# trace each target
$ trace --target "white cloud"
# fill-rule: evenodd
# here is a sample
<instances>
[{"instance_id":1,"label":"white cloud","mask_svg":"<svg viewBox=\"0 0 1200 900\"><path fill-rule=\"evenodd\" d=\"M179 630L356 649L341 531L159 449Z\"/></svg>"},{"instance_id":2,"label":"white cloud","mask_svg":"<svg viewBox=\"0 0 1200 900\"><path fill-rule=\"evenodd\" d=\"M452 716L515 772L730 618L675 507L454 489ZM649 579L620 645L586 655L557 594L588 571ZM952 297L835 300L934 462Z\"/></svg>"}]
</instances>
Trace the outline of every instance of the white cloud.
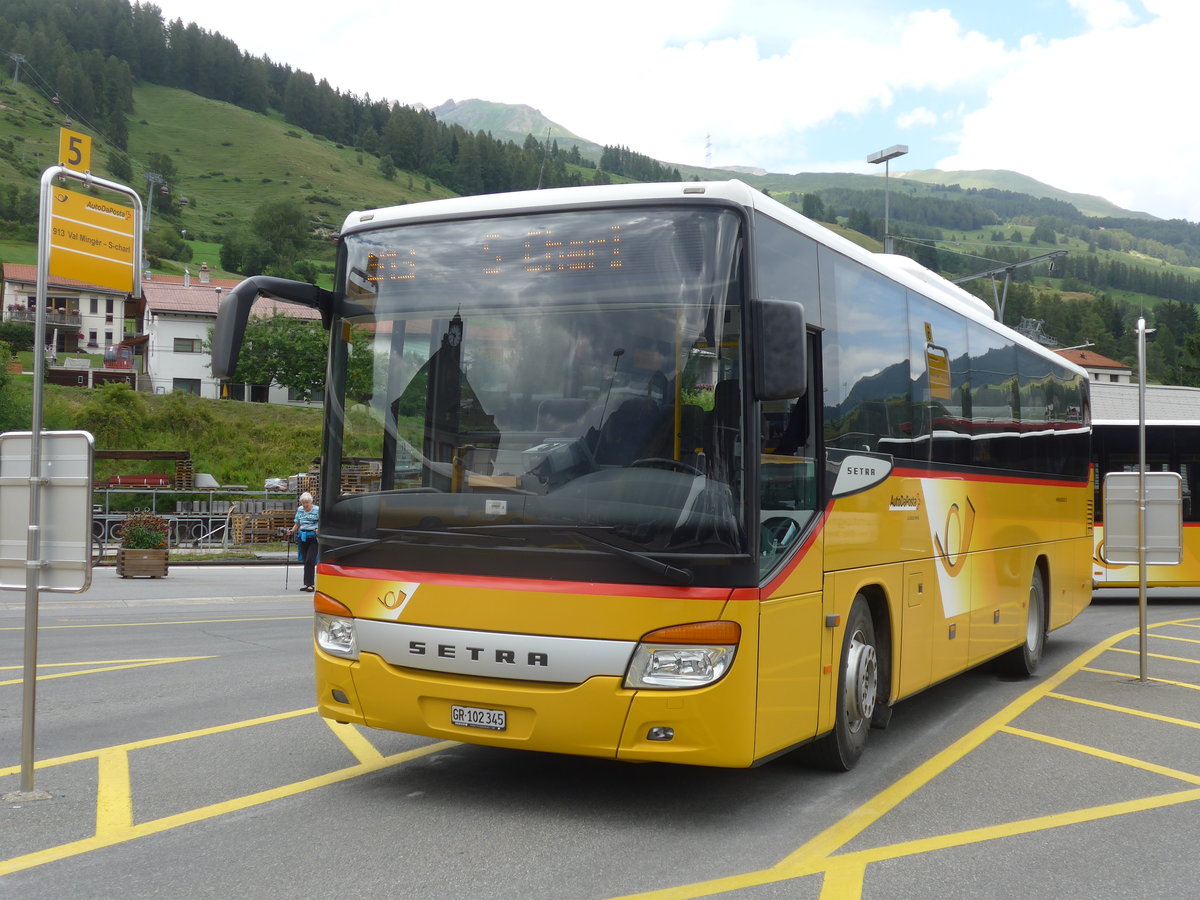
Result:
<instances>
[{"instance_id":1,"label":"white cloud","mask_svg":"<svg viewBox=\"0 0 1200 900\"><path fill-rule=\"evenodd\" d=\"M248 52L312 72L345 92L431 106L451 98L529 104L576 133L602 143L622 144L670 163L703 164L709 134L716 164L756 165L776 171L865 170L863 151L897 137L913 144L914 167L932 164L931 148L957 143L942 168L1009 168L1068 189L1104 195L1123 204L1199 219L1200 141L1193 144L1177 86L1192 82L1193 35L1200 33L1200 4L1194 0L1068 0L1075 22L1059 0L1053 34L1086 27L1080 35L1054 41L1037 36L1043 0L1010 0L1003 10L973 16L915 0L840 0L835 6L815 0L614 0L601 12L580 7L548 7L518 15L481 0L462 0L452 8L435 5L381 6L373 0L342 0L334 12L309 0L297 0L282 19L276 4L224 0L159 0L165 14L226 34ZM965 24L1002 20L1008 41ZM1026 33L1010 23L1029 21Z\"/></svg>"},{"instance_id":2,"label":"white cloud","mask_svg":"<svg viewBox=\"0 0 1200 900\"><path fill-rule=\"evenodd\" d=\"M1090 28L1097 29L1105 29L1133 24L1138 19L1127 4L1121 0L1068 0L1070 6L1084 18Z\"/></svg>"},{"instance_id":3,"label":"white cloud","mask_svg":"<svg viewBox=\"0 0 1200 900\"><path fill-rule=\"evenodd\" d=\"M937 164L944 169L1008 168L1068 190L1101 195L1123 206L1200 221L1200 144L1188 123L1190 110L1171 86L1190 83L1197 13L1191 4L1156 3L1160 17L1144 25L1093 31L1075 38L1023 48L1021 60L989 89L987 105L965 117L958 152Z\"/></svg>"},{"instance_id":4,"label":"white cloud","mask_svg":"<svg viewBox=\"0 0 1200 900\"><path fill-rule=\"evenodd\" d=\"M924 106L920 106L896 117L896 125L904 131L918 125L936 125L940 118L938 114Z\"/></svg>"}]
</instances>

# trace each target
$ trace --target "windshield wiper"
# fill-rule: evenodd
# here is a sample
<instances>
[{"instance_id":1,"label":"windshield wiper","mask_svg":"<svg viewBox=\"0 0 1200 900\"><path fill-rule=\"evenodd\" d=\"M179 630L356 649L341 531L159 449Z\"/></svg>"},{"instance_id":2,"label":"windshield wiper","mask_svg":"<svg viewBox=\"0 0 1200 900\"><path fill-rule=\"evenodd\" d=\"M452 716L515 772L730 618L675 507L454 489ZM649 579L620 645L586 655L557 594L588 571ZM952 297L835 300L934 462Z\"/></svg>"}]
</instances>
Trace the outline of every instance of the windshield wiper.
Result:
<instances>
[{"instance_id":1,"label":"windshield wiper","mask_svg":"<svg viewBox=\"0 0 1200 900\"><path fill-rule=\"evenodd\" d=\"M375 546L391 543L431 544L442 543L452 543L458 545L467 545L483 543L492 544L521 544L526 543L525 539L515 535L510 536L494 535L484 532L476 533L464 533L459 529L436 530L424 529L378 529L379 537L358 540L333 549L324 555L323 560L330 560Z\"/></svg>"},{"instance_id":2,"label":"windshield wiper","mask_svg":"<svg viewBox=\"0 0 1200 900\"><path fill-rule=\"evenodd\" d=\"M576 527L556 525L497 525L453 526L447 530L484 535L492 534L497 536L510 535L514 538L523 533L544 534L556 537L568 537L579 538L592 545L606 550L641 567L664 577L677 584L686 586L692 584L695 575L690 570L657 560L609 541L591 532L599 530L608 534L616 530L611 526L594 526Z\"/></svg>"}]
</instances>

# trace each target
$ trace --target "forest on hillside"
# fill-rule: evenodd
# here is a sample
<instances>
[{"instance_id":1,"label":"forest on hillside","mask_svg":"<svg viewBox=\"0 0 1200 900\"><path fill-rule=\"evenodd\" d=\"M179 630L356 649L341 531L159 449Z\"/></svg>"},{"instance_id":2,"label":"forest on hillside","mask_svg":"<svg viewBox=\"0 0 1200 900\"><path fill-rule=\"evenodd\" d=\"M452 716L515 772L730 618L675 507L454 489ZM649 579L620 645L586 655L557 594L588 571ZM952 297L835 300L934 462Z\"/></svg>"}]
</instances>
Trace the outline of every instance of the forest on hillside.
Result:
<instances>
[{"instance_id":1,"label":"forest on hillside","mask_svg":"<svg viewBox=\"0 0 1200 900\"><path fill-rule=\"evenodd\" d=\"M145 82L178 88L262 114L274 109L299 128L377 156L385 173L403 170L431 177L460 195L607 182L612 175L647 180L679 180L679 173L627 148L612 148L611 164L604 170L553 142L547 147L531 137L521 146L439 122L431 111L346 93L300 69L241 51L231 39L178 19L168 22L154 3L130 3L125 0L15 0L0 11L0 50L21 56L24 81L40 85L66 111L106 139L116 157L128 152L128 117L133 115L132 85Z\"/></svg>"},{"instance_id":2,"label":"forest on hillside","mask_svg":"<svg viewBox=\"0 0 1200 900\"><path fill-rule=\"evenodd\" d=\"M119 180L133 180L134 169L171 174L175 163L171 156L130 147L130 121L136 122L135 86L150 84L180 89L257 114L281 117L288 125L360 152L387 180L408 172L460 195L627 180L679 181L679 170L623 146L605 147L598 160L585 159L577 149L529 136L520 144L439 121L433 111L346 92L287 63L248 54L223 35L177 19L168 22L155 4L114 0L7 0L0 9L0 49L14 61L13 82L33 88L95 137L109 172ZM1015 328L1030 322L1065 345L1088 343L1098 352L1126 362L1132 359L1132 330L1139 314L1161 327L1149 357L1151 378L1168 383L1200 384L1200 325L1195 314L1200 288L1200 226L1185 221L1087 217L1067 202L1001 190L908 184L894 178L890 222L898 250L951 278L1065 249L1069 252L1048 266L1014 268L1004 320ZM300 220L283 242L264 240L252 233L257 223L297 213L297 206L265 208L214 239L222 242L222 261L233 272L265 271L309 278L312 269L297 268L301 244L314 229ZM826 188L773 195L814 219L847 227L877 240L883 239L884 191ZM9 236L31 235L36 216L36 167L16 153L11 141L0 140L0 152L28 182L0 184L0 231ZM148 242L153 255L186 261L191 251L176 228L160 224ZM168 223L179 212L168 197L155 197L153 213ZM982 279L964 286L991 301L992 284ZM286 245L287 260L271 257Z\"/></svg>"}]
</instances>

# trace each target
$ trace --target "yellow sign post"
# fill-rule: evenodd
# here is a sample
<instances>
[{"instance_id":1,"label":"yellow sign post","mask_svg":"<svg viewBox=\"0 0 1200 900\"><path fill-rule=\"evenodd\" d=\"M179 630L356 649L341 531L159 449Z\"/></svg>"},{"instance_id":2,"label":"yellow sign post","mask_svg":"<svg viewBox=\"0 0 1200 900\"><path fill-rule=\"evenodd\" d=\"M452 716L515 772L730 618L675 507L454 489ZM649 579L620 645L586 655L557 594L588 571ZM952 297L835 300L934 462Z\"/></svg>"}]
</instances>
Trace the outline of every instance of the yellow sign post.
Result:
<instances>
[{"instance_id":1,"label":"yellow sign post","mask_svg":"<svg viewBox=\"0 0 1200 900\"><path fill-rule=\"evenodd\" d=\"M77 172L87 172L91 170L92 139L88 135L65 129L60 129L59 152L59 163L67 168Z\"/></svg>"},{"instance_id":2,"label":"yellow sign post","mask_svg":"<svg viewBox=\"0 0 1200 900\"><path fill-rule=\"evenodd\" d=\"M50 276L82 281L141 296L135 263L141 256L142 201L131 187L90 174L91 141L86 136L64 131L59 141L64 161L42 172L39 200L38 256L34 336L32 405L27 454L28 514L26 529L24 646L20 790L3 796L6 802L51 799L49 792L34 790L34 772L39 594L41 590L85 590L90 582L90 570L81 587L64 583L41 585L47 558L52 558L54 547L42 547L43 484L53 481L38 475L44 471L42 462L43 384L45 369L46 321ZM132 209L86 194L74 192L56 185L70 179L129 198ZM91 560L85 551L82 564L87 567ZM15 512L6 505L5 515ZM91 469L90 450L86 469Z\"/></svg>"},{"instance_id":3,"label":"yellow sign post","mask_svg":"<svg viewBox=\"0 0 1200 900\"><path fill-rule=\"evenodd\" d=\"M136 266L134 251L135 218L133 210L92 196L57 187L52 191L49 269L51 275L95 284L127 292L132 290L135 282Z\"/></svg>"}]
</instances>

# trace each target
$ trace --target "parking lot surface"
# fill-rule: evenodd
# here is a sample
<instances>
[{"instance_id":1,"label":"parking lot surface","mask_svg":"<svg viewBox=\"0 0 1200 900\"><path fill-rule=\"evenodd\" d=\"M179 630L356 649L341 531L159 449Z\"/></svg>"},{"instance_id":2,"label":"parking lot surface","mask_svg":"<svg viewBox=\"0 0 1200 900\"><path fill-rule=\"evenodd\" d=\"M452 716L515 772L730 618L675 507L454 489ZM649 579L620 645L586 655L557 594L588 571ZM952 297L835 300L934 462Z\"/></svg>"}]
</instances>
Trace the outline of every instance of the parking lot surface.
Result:
<instances>
[{"instance_id":1,"label":"parking lot surface","mask_svg":"<svg viewBox=\"0 0 1200 900\"><path fill-rule=\"evenodd\" d=\"M175 896L221 896L253 873L246 829L273 834L290 853L306 845L289 834L359 817L364 801L402 825L410 842L429 827L428 847L404 861L407 876L428 867L445 896L478 895L478 884L446 880L438 824L462 833L478 854L496 845L480 871L544 856L586 860L597 872L541 890L522 888L524 896L921 898L940 897L1184 896L1200 877L1200 604L1188 599L1156 610L1146 636L1148 678L1140 679L1140 633L1129 627L1081 643L1032 681L1006 684L1004 706L934 745L917 730L915 710L898 707L906 742L922 746L918 762L883 779L877 773L887 756L863 759L876 773L817 779L776 764L748 773L628 767L545 757L535 764L493 751L326 722L310 706L311 672L288 672L309 651L308 598L279 592L280 573L253 568L225 575L215 593L210 572L179 569L169 579L176 599L162 601L163 583L138 582L136 592L102 573L90 600L48 599L47 627L87 635L92 656L44 661L38 681L87 684L86 703L115 704L108 679L120 676L165 710L192 688L187 730L163 728L134 708L131 719L147 730L132 737L118 719L108 731L63 734L69 752L50 753L36 763L38 783L55 787L53 802L9 802L0 807L0 893L26 897L103 896L119 882L126 898L172 895L151 882L127 884L130 860L150 859L167 838L199 846L237 846L245 864L206 869ZM767 822L770 828L721 858L704 850L707 835L666 819L676 859L659 865L643 859L595 858L607 845L593 836L615 812L620 826L605 833L615 858L621 856L614 836L654 825L630 819L654 784L741 798L742 830ZM297 869L251 891L259 896L321 896L327 886L310 870ZM0 721L0 795L18 789L14 704ZM244 716L231 718L222 704L222 667L251 659L260 666L235 698ZM560 814L575 828L543 846L522 837L520 828L542 828L562 793ZM517 806L494 809L465 787L503 794L499 772L523 778ZM161 633L176 653L118 654L126 635ZM984 676L975 686L947 685L955 694L930 697L927 709L954 717L953 699L997 684ZM414 881L362 890L361 896L421 896L430 882ZM0 690L19 696L20 658L0 662ZM19 642L19 618L10 605L0 639ZM585 785L594 776L614 798L601 802ZM745 798L766 784L795 796ZM821 821L819 805L836 802L846 809ZM69 892L85 869L95 890ZM1130 618L1128 608L1110 608L1104 621ZM453 805L452 770L464 789Z\"/></svg>"}]
</instances>

